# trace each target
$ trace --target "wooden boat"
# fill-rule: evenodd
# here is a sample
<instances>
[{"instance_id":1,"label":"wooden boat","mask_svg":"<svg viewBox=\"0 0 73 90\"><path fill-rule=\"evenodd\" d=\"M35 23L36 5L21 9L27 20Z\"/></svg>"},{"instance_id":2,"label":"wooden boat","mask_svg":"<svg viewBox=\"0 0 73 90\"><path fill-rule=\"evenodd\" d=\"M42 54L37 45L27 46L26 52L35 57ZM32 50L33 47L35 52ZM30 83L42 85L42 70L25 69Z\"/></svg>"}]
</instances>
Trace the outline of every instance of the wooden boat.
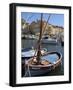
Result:
<instances>
[{"instance_id":1,"label":"wooden boat","mask_svg":"<svg viewBox=\"0 0 73 90\"><path fill-rule=\"evenodd\" d=\"M42 24L43 26L42 21L43 14L41 14L41 18L40 29L40 33L38 42L36 52L37 50L37 53L36 57L35 55L31 58L25 61L25 64L24 62L23 67L25 67L25 75L23 76L35 76L43 74L48 73L48 72L53 70L59 66L60 66L62 57L62 55L58 52L53 51L45 53L42 55L41 52L41 41L43 32L42 34L42 26L43 28ZM44 58L44 57L48 56L49 56L48 58ZM53 62L52 63L52 59L51 59L52 58L53 58ZM49 21L50 16L48 19ZM50 58L49 57L52 57Z\"/></svg>"},{"instance_id":2,"label":"wooden boat","mask_svg":"<svg viewBox=\"0 0 73 90\"><path fill-rule=\"evenodd\" d=\"M34 59L32 58L25 62L25 63L26 67L25 65L26 69L25 67L26 71L26 72L24 76L36 76L44 74L51 71L55 69L59 66L61 65L61 63L62 55L60 53L56 52L52 51L54 52L49 52L44 54L44 55L41 56L41 60L40 64L36 64L37 61L35 56ZM48 58L51 60L47 60L46 61L45 56L49 55L50 57L50 55L54 56L55 55L56 56L52 62L52 59ZM42 58L43 57L45 58ZM42 59L43 59L43 60L42 61Z\"/></svg>"}]
</instances>

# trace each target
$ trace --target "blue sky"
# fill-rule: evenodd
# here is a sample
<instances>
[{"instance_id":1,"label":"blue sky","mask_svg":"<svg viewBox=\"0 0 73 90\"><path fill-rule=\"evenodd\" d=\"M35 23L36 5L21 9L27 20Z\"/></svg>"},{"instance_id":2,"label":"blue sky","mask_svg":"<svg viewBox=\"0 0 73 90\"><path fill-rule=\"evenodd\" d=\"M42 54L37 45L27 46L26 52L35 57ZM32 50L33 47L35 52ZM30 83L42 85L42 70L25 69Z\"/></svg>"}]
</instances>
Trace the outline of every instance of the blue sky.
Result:
<instances>
[{"instance_id":1,"label":"blue sky","mask_svg":"<svg viewBox=\"0 0 73 90\"><path fill-rule=\"evenodd\" d=\"M51 16L48 22L51 24L64 27L64 15L62 14L51 14ZM30 22L35 21L40 20L41 14L40 13L36 13L26 12L22 12L21 14L21 18L25 19L27 21L25 22L32 23ZM50 14L48 13L49 14L45 13L43 15L43 20L46 20L46 22Z\"/></svg>"}]
</instances>

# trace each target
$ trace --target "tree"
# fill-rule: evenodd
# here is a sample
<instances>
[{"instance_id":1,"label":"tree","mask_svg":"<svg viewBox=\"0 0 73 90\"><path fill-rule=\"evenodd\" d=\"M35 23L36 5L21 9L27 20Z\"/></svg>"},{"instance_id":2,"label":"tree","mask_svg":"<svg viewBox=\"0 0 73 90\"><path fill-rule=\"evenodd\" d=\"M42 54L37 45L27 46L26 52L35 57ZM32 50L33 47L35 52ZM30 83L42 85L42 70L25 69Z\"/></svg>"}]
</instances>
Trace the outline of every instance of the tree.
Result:
<instances>
[{"instance_id":1,"label":"tree","mask_svg":"<svg viewBox=\"0 0 73 90\"><path fill-rule=\"evenodd\" d=\"M22 17L21 22L22 27L26 22Z\"/></svg>"}]
</instances>

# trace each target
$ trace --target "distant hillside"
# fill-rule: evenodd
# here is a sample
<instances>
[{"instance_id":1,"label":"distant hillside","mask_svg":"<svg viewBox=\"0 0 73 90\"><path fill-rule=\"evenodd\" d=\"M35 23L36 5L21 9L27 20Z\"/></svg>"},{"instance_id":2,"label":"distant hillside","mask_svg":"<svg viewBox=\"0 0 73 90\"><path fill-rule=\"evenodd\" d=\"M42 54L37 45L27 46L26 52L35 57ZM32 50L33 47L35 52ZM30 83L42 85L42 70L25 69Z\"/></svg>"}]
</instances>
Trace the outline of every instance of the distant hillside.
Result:
<instances>
[{"instance_id":1,"label":"distant hillside","mask_svg":"<svg viewBox=\"0 0 73 90\"><path fill-rule=\"evenodd\" d=\"M21 25L22 29L22 34L33 34L38 35L40 31L40 20L35 21L37 22L34 21L30 24L26 22L26 21L22 19L22 25L21 23L22 27ZM64 32L64 28L60 26L56 26L51 24L46 23L46 21L42 21L43 26L42 29L44 33L44 34L51 35L57 35Z\"/></svg>"}]
</instances>

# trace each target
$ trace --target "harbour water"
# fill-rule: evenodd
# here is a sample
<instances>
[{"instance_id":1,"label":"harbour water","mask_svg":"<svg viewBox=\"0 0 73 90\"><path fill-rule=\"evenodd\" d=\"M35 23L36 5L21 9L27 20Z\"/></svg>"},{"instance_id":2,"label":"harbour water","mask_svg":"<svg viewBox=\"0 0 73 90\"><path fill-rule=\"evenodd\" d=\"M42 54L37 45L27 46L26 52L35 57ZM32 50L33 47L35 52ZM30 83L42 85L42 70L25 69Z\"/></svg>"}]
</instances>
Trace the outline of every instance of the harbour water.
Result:
<instances>
[{"instance_id":1,"label":"harbour water","mask_svg":"<svg viewBox=\"0 0 73 90\"><path fill-rule=\"evenodd\" d=\"M56 43L58 44L42 44L42 48L46 48L48 52L52 51L56 51L61 53L62 55L62 63L60 67L55 70L50 72L43 75L41 76L53 76L58 75L56 76L60 75L64 75L64 46L61 46L61 43ZM37 46L37 40L32 40L26 39L22 39L22 48L31 48L32 47L36 48ZM24 71L22 69L22 76L24 76L23 73L24 75Z\"/></svg>"}]
</instances>

